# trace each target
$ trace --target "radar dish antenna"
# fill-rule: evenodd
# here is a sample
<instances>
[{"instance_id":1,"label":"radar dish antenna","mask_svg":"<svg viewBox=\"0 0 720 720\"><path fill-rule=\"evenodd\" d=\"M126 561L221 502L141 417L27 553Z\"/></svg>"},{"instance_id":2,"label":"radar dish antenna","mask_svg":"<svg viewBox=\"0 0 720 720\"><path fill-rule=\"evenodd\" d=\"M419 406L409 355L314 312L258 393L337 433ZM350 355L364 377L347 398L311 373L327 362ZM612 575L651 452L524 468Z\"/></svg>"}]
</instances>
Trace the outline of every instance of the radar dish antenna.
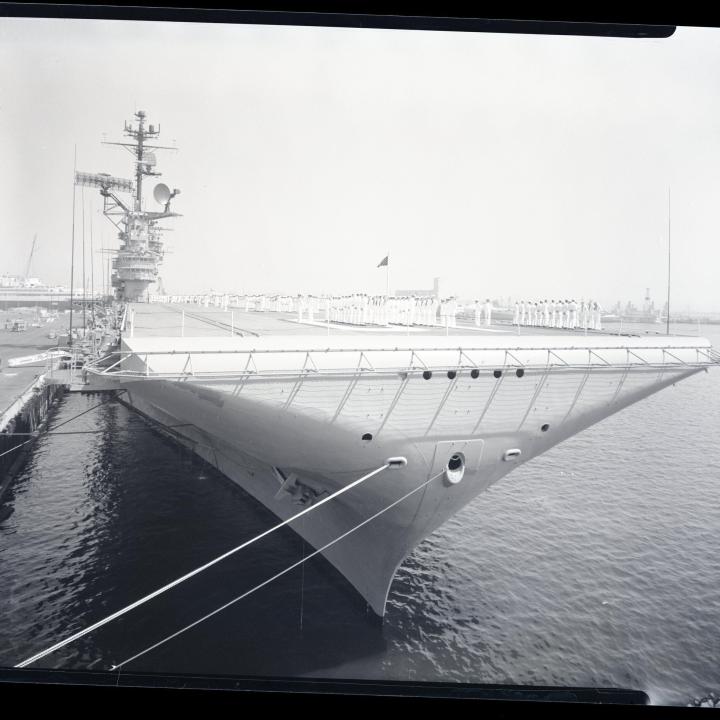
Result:
<instances>
[{"instance_id":1,"label":"radar dish antenna","mask_svg":"<svg viewBox=\"0 0 720 720\"><path fill-rule=\"evenodd\" d=\"M166 204L170 200L171 196L170 190L167 185L163 183L159 183L154 189L153 194L155 201L161 204Z\"/></svg>"}]
</instances>

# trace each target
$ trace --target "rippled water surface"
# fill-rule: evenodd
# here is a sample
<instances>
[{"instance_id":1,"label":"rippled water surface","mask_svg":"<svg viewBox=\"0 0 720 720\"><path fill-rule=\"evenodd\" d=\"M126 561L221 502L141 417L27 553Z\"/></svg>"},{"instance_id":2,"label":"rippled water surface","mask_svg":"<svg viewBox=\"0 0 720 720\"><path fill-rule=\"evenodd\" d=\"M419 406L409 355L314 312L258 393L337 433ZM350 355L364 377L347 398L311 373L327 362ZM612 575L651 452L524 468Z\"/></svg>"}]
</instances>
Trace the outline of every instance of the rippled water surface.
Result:
<instances>
[{"instance_id":1,"label":"rippled water surface","mask_svg":"<svg viewBox=\"0 0 720 720\"><path fill-rule=\"evenodd\" d=\"M646 690L654 702L680 704L720 687L720 369L692 378L610 418L521 467L454 517L417 549L396 575L383 628L324 560L315 559L193 629L127 665L131 670L262 675L296 675L498 683L617 686ZM0 526L0 664L12 665L274 524L275 517L212 468L149 429L142 419L118 403L101 404L62 429L91 433L43 436L36 444L5 502L15 511ZM266 579L312 551L292 531L277 533L128 615L40 661L39 666L104 669L131 656ZM102 402L102 396L70 395L55 409L54 425ZM718 328L702 328L717 348L720 344Z\"/></svg>"}]
</instances>

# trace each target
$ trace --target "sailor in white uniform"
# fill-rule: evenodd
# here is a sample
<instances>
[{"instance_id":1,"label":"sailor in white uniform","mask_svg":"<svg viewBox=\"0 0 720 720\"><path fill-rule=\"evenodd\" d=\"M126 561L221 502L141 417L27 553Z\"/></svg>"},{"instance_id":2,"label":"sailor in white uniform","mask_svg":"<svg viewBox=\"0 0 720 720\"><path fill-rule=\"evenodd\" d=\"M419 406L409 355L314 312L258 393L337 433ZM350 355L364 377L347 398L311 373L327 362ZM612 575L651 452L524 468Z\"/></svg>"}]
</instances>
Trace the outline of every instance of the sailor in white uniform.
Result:
<instances>
[{"instance_id":1,"label":"sailor in white uniform","mask_svg":"<svg viewBox=\"0 0 720 720\"><path fill-rule=\"evenodd\" d=\"M573 298L570 303L570 322L569 324L570 328L575 329L578 325L578 307L576 302Z\"/></svg>"},{"instance_id":2,"label":"sailor in white uniform","mask_svg":"<svg viewBox=\"0 0 720 720\"><path fill-rule=\"evenodd\" d=\"M308 300L308 319L311 323L315 321L315 309L316 311L315 302L316 302L315 297L311 295Z\"/></svg>"},{"instance_id":3,"label":"sailor in white uniform","mask_svg":"<svg viewBox=\"0 0 720 720\"><path fill-rule=\"evenodd\" d=\"M410 316L409 321L409 325L413 325L416 323L418 316L418 302L419 298L416 296L412 296L410 300L409 308Z\"/></svg>"},{"instance_id":4,"label":"sailor in white uniform","mask_svg":"<svg viewBox=\"0 0 720 720\"><path fill-rule=\"evenodd\" d=\"M492 304L488 298L487 298L484 305L484 311L485 325L490 327L491 323L492 309Z\"/></svg>"},{"instance_id":5,"label":"sailor in white uniform","mask_svg":"<svg viewBox=\"0 0 720 720\"><path fill-rule=\"evenodd\" d=\"M430 312L430 324L435 327L438 323L438 314L440 306L440 300L438 296L433 296Z\"/></svg>"},{"instance_id":6,"label":"sailor in white uniform","mask_svg":"<svg viewBox=\"0 0 720 720\"><path fill-rule=\"evenodd\" d=\"M475 326L480 326L481 322L481 309L480 305L479 300L476 299L474 303L474 318Z\"/></svg>"},{"instance_id":7,"label":"sailor in white uniform","mask_svg":"<svg viewBox=\"0 0 720 720\"><path fill-rule=\"evenodd\" d=\"M456 328L457 304L457 300L454 296L449 299L449 309L448 313L449 319L449 327Z\"/></svg>"},{"instance_id":8,"label":"sailor in white uniform","mask_svg":"<svg viewBox=\"0 0 720 720\"><path fill-rule=\"evenodd\" d=\"M520 303L517 301L515 301L514 306L513 325L519 325L520 323Z\"/></svg>"}]
</instances>

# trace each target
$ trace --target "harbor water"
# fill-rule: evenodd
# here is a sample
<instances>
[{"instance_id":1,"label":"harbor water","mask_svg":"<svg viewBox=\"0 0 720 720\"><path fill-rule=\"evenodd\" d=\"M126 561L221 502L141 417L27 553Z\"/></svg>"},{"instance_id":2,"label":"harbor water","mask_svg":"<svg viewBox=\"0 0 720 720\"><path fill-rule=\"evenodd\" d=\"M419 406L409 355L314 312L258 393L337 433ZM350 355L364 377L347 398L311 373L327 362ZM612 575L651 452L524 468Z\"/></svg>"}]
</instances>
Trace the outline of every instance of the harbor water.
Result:
<instances>
[{"instance_id":1,"label":"harbor water","mask_svg":"<svg viewBox=\"0 0 720 720\"><path fill-rule=\"evenodd\" d=\"M396 573L382 626L327 562L316 557L192 629L129 663L127 670L263 676L287 676L620 687L644 690L655 704L685 704L720 687L720 370L711 369L620 412L516 470L465 508L419 546ZM11 666L96 621L275 524L275 517L220 473L150 427L144 419L108 396L69 394L52 411L48 433L36 442L3 503L13 511L0 525L0 665ZM313 551L286 527L151 602L38 662L34 667L108 669L221 606ZM700 332L720 348L720 327L704 326ZM697 335L697 326L674 326L672 331ZM52 428L87 410L54 435Z\"/></svg>"}]
</instances>

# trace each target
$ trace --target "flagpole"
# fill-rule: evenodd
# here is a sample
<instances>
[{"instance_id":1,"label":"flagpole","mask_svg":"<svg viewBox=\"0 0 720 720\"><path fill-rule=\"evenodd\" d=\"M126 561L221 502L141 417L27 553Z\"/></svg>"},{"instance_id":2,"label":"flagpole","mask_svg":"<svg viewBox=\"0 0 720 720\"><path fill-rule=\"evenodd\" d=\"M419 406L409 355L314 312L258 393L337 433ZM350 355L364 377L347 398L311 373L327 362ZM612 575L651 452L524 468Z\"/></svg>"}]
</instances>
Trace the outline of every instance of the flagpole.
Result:
<instances>
[{"instance_id":1,"label":"flagpole","mask_svg":"<svg viewBox=\"0 0 720 720\"><path fill-rule=\"evenodd\" d=\"M73 341L72 335L73 327L73 310L74 288L74 253L75 241L76 185L77 149L76 143L74 149L73 193L72 228L71 255L70 302L69 330L68 337L68 346L73 346Z\"/></svg>"},{"instance_id":2,"label":"flagpole","mask_svg":"<svg viewBox=\"0 0 720 720\"><path fill-rule=\"evenodd\" d=\"M386 257L387 260L386 265L386 298L390 297L389 296L389 250L388 253Z\"/></svg>"},{"instance_id":3,"label":"flagpole","mask_svg":"<svg viewBox=\"0 0 720 720\"><path fill-rule=\"evenodd\" d=\"M670 335L670 295L671 273L671 221L670 190L670 186L668 186L668 260L667 283L667 307L666 330L666 334Z\"/></svg>"}]
</instances>

